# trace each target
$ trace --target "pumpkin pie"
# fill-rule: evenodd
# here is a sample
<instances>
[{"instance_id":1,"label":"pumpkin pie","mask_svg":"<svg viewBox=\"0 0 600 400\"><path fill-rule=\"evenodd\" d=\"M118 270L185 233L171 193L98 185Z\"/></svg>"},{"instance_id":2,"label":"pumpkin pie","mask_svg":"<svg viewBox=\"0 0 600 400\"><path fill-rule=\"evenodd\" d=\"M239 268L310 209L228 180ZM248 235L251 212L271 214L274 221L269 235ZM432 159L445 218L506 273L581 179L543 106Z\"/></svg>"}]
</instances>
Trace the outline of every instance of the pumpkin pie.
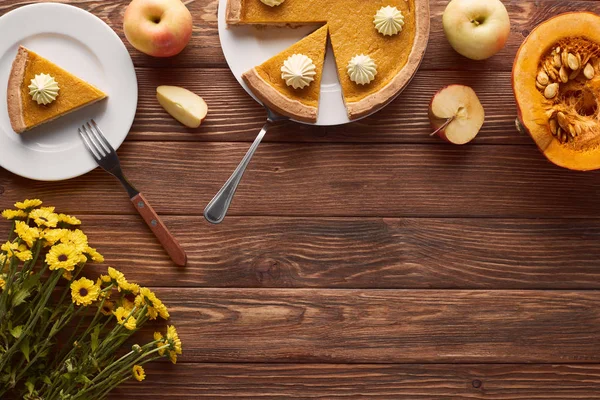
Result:
<instances>
[{"instance_id":1,"label":"pumpkin pie","mask_svg":"<svg viewBox=\"0 0 600 400\"><path fill-rule=\"evenodd\" d=\"M357 119L380 109L396 97L410 81L418 68L425 51L429 34L429 0L286 0L275 6L270 6L259 0L228 0L226 19L228 24L278 25L278 26L306 24L322 25L327 24L344 99L350 120ZM401 12L404 22L398 34L386 35L379 32L374 23L374 17L381 9L389 6ZM350 78L348 71L349 64L359 55L367 55L376 65L376 75L369 83L358 84ZM252 87L254 94L268 90L262 87ZM289 98L297 101L302 94L294 92L295 96ZM277 82L277 88L281 90L281 82ZM309 96L315 96L313 88ZM285 95L291 91L279 92ZM315 41L314 46L321 45Z\"/></svg>"},{"instance_id":2,"label":"pumpkin pie","mask_svg":"<svg viewBox=\"0 0 600 400\"><path fill-rule=\"evenodd\" d=\"M278 113L289 116L299 121L316 122L320 89L320 84L326 50L327 36L327 25L325 25L292 46L268 60L264 63L243 74L242 77L258 98ZM284 62L294 55L302 55L308 57L314 66L314 76L312 81L302 88L296 88L288 85L282 77L281 69Z\"/></svg>"},{"instance_id":3,"label":"pumpkin pie","mask_svg":"<svg viewBox=\"0 0 600 400\"><path fill-rule=\"evenodd\" d=\"M20 45L10 73L7 92L7 98L8 112L13 130L17 133L21 133L74 111L94 103L105 98L106 94L95 87L56 65L47 59ZM32 81L41 76L45 77L58 85L58 94L55 99L47 104L39 103L30 95Z\"/></svg>"}]
</instances>

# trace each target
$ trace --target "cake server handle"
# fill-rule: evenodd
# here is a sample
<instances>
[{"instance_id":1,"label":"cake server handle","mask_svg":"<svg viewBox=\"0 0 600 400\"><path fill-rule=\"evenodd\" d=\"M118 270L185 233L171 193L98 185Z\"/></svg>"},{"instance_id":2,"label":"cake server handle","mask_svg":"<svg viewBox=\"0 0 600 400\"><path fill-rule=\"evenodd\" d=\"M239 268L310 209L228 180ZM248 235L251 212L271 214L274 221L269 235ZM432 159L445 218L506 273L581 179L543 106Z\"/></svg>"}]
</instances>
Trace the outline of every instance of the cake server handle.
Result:
<instances>
[{"instance_id":1,"label":"cake server handle","mask_svg":"<svg viewBox=\"0 0 600 400\"><path fill-rule=\"evenodd\" d=\"M213 224L218 224L222 222L225 217L236 191L245 171L258 147L272 123L269 118L250 147L243 159L227 181L219 191L204 209L204 216L207 221Z\"/></svg>"}]
</instances>

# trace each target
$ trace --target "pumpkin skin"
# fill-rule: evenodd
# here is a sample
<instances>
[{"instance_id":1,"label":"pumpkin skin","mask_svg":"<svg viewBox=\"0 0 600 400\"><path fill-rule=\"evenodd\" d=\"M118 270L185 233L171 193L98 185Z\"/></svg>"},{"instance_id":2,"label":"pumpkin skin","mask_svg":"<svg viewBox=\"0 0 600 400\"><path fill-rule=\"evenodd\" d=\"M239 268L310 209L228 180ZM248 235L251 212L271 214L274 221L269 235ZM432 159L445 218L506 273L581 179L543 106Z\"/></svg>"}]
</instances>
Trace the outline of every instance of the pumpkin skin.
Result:
<instances>
[{"instance_id":1,"label":"pumpkin skin","mask_svg":"<svg viewBox=\"0 0 600 400\"><path fill-rule=\"evenodd\" d=\"M542 90L536 86L536 80L543 61L558 47L558 42L567 43L567 47L573 42L584 42L594 49L593 54L589 61L595 68L600 65L599 57L600 53L596 53L596 46L600 51L600 16L587 12L572 12L557 16L546 21L534 29L520 47L513 66L512 81L518 112L518 123L532 138L543 154L556 165L573 170L584 171L600 169L600 92L600 72L596 69L593 79L587 79L582 72L575 78L567 83L560 83L559 95L552 99L547 99ZM550 128L549 120L555 118L560 109L571 116L573 121L578 121L578 132L584 131L580 135L572 136L567 135L568 141L563 142L553 134ZM575 103L582 104L584 96L586 104L593 104L584 111L576 110Z\"/></svg>"}]
</instances>

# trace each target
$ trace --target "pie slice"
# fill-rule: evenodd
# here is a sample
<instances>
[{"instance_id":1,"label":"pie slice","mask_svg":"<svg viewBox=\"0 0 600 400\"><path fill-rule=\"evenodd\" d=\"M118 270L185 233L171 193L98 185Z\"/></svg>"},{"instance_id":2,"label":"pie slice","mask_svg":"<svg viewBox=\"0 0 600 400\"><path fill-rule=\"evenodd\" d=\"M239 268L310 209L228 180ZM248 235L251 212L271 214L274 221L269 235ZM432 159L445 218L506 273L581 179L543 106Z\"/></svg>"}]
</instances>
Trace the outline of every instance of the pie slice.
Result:
<instances>
[{"instance_id":1,"label":"pie slice","mask_svg":"<svg viewBox=\"0 0 600 400\"><path fill-rule=\"evenodd\" d=\"M324 26L265 62L242 75L243 79L257 97L270 108L279 113L300 121L311 122L316 122L317 117L323 67L326 50L328 27ZM285 60L295 54L301 54L311 59L316 68L314 79L309 85L303 88L296 88L289 86L283 78L281 68Z\"/></svg>"},{"instance_id":2,"label":"pie slice","mask_svg":"<svg viewBox=\"0 0 600 400\"><path fill-rule=\"evenodd\" d=\"M260 0L228 0L226 15L227 23L231 25L247 24L280 26L306 24L327 24L338 71L338 75L349 118L353 120L379 110L395 98L408 84L416 72L425 52L430 29L429 0L286 0L273 7L266 5ZM374 17L382 8L390 6L402 13L404 23L400 32L392 35L384 35L377 30L374 24ZM352 59L359 55L369 56L375 63L377 72L374 79L366 84L358 84L351 80L347 69Z\"/></svg>"},{"instance_id":3,"label":"pie slice","mask_svg":"<svg viewBox=\"0 0 600 400\"><path fill-rule=\"evenodd\" d=\"M20 46L12 67L8 82L7 97L8 112L13 130L17 133L21 133L106 98L106 94L90 84L59 67L47 59L24 47ZM32 80L39 74L48 74L59 84L59 92L55 100L48 104L38 104L29 93L29 86Z\"/></svg>"}]
</instances>

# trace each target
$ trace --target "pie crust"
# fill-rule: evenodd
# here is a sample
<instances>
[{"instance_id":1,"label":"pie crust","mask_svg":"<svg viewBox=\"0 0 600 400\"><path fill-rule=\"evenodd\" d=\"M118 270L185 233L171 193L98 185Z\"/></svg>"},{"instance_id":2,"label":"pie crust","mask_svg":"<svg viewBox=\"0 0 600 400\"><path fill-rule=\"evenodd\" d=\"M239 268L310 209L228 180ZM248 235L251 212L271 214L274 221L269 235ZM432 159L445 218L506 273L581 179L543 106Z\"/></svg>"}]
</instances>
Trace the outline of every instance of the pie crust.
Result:
<instances>
[{"instance_id":1,"label":"pie crust","mask_svg":"<svg viewBox=\"0 0 600 400\"><path fill-rule=\"evenodd\" d=\"M354 120L370 114L384 107L390 102L408 85L418 69L425 52L429 38L430 22L429 0L414 0L415 12L415 28L413 44L406 63L402 69L384 86L377 91L369 94L355 102L345 102L349 119ZM269 84L258 77L255 70L251 70L244 74L244 80L252 79L252 86L256 85L261 88L252 92L268 104L273 101L273 107L290 111L293 109L288 107L298 107L297 101L285 101L285 96L275 90L276 94L269 91ZM226 12L226 22L231 25L246 24L242 19L242 8L244 0L228 0ZM280 22L271 25L287 25ZM297 26L301 23L290 22ZM265 25L259 23L255 25Z\"/></svg>"}]
</instances>

